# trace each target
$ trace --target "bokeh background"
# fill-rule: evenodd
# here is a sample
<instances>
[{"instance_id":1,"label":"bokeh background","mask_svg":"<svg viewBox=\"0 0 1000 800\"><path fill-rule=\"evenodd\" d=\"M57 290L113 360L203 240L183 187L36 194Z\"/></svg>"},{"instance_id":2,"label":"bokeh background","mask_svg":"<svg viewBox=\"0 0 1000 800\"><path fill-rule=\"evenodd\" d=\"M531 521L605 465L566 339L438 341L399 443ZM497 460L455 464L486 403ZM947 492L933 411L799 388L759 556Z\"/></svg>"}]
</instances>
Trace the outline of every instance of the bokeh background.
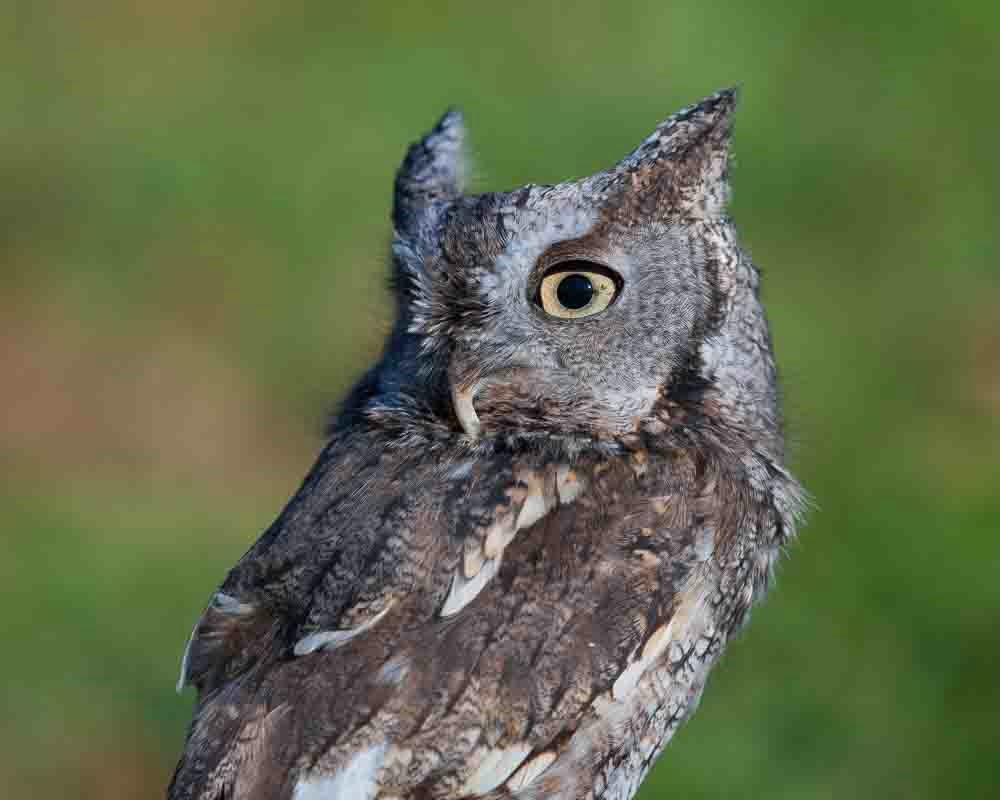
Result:
<instances>
[{"instance_id":1,"label":"bokeh background","mask_svg":"<svg viewBox=\"0 0 1000 800\"><path fill-rule=\"evenodd\" d=\"M558 181L610 165L671 111L734 81L744 84L736 131L735 216L765 276L765 289L786 384L794 465L818 507L781 568L776 590L715 673L698 714L670 746L641 797L898 798L983 797L995 795L1000 644L1000 281L997 254L1000 5L993 3L813 2L475 3L276 3L263 0L70 2L5 2L0 25L0 771L3 797L132 799L161 796L181 743L193 697L173 692L180 654L191 625L218 580L277 512L319 450L325 414L376 352L389 321L385 279L391 178L405 147L450 104L463 105L471 128L479 189Z\"/></svg>"}]
</instances>

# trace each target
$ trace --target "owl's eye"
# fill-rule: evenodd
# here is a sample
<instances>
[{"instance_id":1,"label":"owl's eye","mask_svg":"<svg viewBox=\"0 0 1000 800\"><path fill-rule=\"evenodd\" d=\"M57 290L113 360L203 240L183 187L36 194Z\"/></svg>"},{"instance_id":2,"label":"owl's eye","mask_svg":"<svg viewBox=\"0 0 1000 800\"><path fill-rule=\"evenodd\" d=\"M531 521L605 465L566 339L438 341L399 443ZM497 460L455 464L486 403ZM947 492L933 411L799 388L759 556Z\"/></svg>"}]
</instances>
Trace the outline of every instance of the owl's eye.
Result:
<instances>
[{"instance_id":1,"label":"owl's eye","mask_svg":"<svg viewBox=\"0 0 1000 800\"><path fill-rule=\"evenodd\" d=\"M620 281L614 273L599 264L582 261L572 261L559 264L547 273L540 284L537 301L545 312L551 316L566 319L576 319L593 315L605 310L615 298L619 290Z\"/></svg>"}]
</instances>

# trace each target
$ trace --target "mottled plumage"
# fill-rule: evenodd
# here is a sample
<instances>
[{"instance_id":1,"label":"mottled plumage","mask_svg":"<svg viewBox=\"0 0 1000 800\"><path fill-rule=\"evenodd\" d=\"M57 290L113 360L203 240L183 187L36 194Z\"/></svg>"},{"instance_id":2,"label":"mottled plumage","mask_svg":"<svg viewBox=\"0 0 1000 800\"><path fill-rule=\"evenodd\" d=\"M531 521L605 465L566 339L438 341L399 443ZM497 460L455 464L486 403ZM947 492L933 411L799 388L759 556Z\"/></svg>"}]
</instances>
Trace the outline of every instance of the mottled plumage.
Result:
<instances>
[{"instance_id":1,"label":"mottled plumage","mask_svg":"<svg viewBox=\"0 0 1000 800\"><path fill-rule=\"evenodd\" d=\"M791 535L802 492L785 469L774 363L754 267L740 248L725 209L733 91L724 91L674 115L615 168L580 181L476 196L462 195L462 121L454 111L410 150L395 182L393 255L397 320L383 356L350 394L318 461L284 511L227 576L193 632L180 677L200 693L185 750L168 793L171 800L435 800L525 798L624 800L630 798L676 727L694 710L712 664L764 590L781 547Z\"/></svg>"}]
</instances>

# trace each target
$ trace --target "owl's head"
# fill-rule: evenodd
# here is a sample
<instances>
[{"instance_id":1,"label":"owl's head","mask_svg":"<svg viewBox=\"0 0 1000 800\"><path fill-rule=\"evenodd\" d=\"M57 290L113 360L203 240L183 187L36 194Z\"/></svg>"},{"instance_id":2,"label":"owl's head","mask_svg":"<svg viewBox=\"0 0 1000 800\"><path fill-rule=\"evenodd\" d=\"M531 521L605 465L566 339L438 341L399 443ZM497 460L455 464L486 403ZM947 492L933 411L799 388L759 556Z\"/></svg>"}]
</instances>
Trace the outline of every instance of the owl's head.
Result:
<instances>
[{"instance_id":1,"label":"owl's head","mask_svg":"<svg viewBox=\"0 0 1000 800\"><path fill-rule=\"evenodd\" d=\"M773 368L766 326L756 295L756 272L739 249L726 211L730 131L736 93L727 89L673 115L612 169L576 181L479 195L463 194L464 128L460 113L450 110L426 136L410 148L395 180L393 251L397 320L384 357L352 399L358 411L410 410L469 437L536 435L612 439L639 428L659 407L719 416L773 435L778 429Z\"/></svg>"}]
</instances>

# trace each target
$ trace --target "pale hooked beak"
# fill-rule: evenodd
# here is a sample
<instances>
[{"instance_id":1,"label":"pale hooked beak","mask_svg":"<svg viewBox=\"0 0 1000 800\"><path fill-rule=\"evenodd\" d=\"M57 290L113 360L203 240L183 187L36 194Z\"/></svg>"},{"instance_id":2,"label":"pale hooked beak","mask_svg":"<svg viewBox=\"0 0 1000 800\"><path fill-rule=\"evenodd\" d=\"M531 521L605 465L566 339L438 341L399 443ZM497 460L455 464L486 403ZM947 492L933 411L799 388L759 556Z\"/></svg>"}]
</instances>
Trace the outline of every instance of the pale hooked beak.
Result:
<instances>
[{"instance_id":1,"label":"pale hooked beak","mask_svg":"<svg viewBox=\"0 0 1000 800\"><path fill-rule=\"evenodd\" d=\"M481 428L481 424L473 402L480 388L480 382L476 381L472 384L464 387L452 386L452 399L455 412L461 427L470 438L474 439L478 437Z\"/></svg>"}]
</instances>

